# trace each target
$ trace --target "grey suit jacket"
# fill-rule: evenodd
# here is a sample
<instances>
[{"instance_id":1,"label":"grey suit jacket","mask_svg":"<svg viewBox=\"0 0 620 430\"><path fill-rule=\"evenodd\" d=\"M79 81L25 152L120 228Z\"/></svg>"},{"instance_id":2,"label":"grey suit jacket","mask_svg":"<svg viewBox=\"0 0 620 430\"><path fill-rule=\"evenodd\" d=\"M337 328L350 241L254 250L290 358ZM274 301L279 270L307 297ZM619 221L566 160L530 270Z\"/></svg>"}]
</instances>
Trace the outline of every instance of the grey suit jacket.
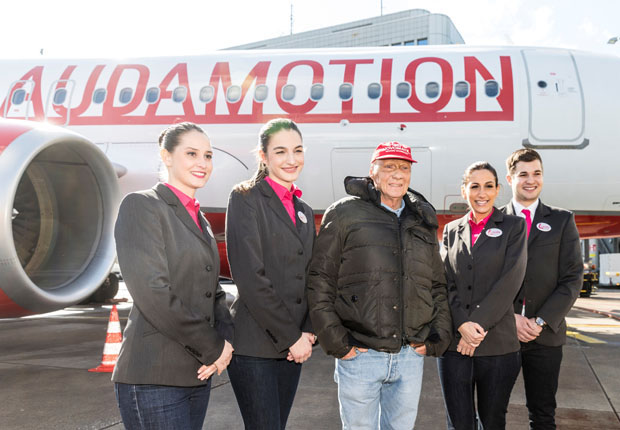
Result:
<instances>
[{"instance_id":1,"label":"grey suit jacket","mask_svg":"<svg viewBox=\"0 0 620 430\"><path fill-rule=\"evenodd\" d=\"M174 193L161 182L152 189L127 195L121 204L115 230L115 235L119 264L128 289L134 301L125 330L121 350L112 378L116 382L135 384L152 384L176 386L194 386L206 383L196 379L196 371L203 364L211 364L221 355L225 341L215 328L216 320L223 325L231 325L230 315L225 303L225 294L219 286L219 258L215 240L209 234L208 224L202 215L200 219L204 232L200 230Z\"/></svg>"},{"instance_id":2,"label":"grey suit jacket","mask_svg":"<svg viewBox=\"0 0 620 430\"><path fill-rule=\"evenodd\" d=\"M539 202L532 224L528 242L528 250L527 269L522 287L514 303L514 312L520 314L523 306L523 301L525 297L525 317L541 317L548 324L534 342L548 346L559 346L566 342L566 325L565 318L579 294L583 280L583 261L578 232L572 213L563 209L551 207ZM500 209L506 213L514 215L514 206L510 203Z\"/></svg>"},{"instance_id":3,"label":"grey suit jacket","mask_svg":"<svg viewBox=\"0 0 620 430\"><path fill-rule=\"evenodd\" d=\"M226 235L228 258L232 275L238 290L238 295L231 308L235 328L234 343L235 354L269 358L285 358L289 347L296 342L304 331L311 331L305 289L307 268L310 260L316 231L313 212L307 204L295 197L296 226L292 221L279 198L268 183L263 180L245 194L235 191L230 194L226 220Z\"/></svg>"},{"instance_id":4,"label":"grey suit jacket","mask_svg":"<svg viewBox=\"0 0 620 430\"><path fill-rule=\"evenodd\" d=\"M472 321L478 323L488 332L487 336L475 351L475 356L500 355L520 350L520 346L517 336L513 308L513 301L519 290L525 273L526 261L526 224L522 218L505 214L495 209L475 244L471 246L471 229L468 221L469 214L446 225L444 229L442 256L445 266L448 290L448 297L454 325L455 336L448 350L455 351L461 336L457 330L463 322Z\"/></svg>"}]
</instances>

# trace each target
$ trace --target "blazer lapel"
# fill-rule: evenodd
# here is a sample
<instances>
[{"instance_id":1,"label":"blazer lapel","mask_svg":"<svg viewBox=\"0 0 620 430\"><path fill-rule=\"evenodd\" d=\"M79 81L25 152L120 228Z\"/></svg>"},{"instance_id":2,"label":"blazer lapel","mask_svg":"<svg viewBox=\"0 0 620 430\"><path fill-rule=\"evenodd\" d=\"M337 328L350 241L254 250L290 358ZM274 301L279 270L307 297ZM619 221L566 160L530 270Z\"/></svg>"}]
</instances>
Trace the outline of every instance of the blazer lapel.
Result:
<instances>
[{"instance_id":1,"label":"blazer lapel","mask_svg":"<svg viewBox=\"0 0 620 430\"><path fill-rule=\"evenodd\" d=\"M294 202L295 214L297 219L297 223L296 227L300 238L306 238L309 230L309 223L314 221L314 219L311 219L310 214L306 213L303 206L297 197L294 197ZM300 219L299 215L300 213L304 215L305 219L305 222Z\"/></svg>"},{"instance_id":2,"label":"blazer lapel","mask_svg":"<svg viewBox=\"0 0 620 430\"><path fill-rule=\"evenodd\" d=\"M174 212L183 224L195 234L195 235L208 244L209 242L200 229L189 214L187 210L180 202L174 193L166 185L159 183L153 188L157 193L169 206L173 207Z\"/></svg>"},{"instance_id":3,"label":"blazer lapel","mask_svg":"<svg viewBox=\"0 0 620 430\"><path fill-rule=\"evenodd\" d=\"M503 213L496 208L494 208L491 216L487 222L476 242L473 247L474 250L480 248L484 242L486 242L489 238L487 231L493 228L498 228L497 223L503 221Z\"/></svg>"},{"instance_id":4,"label":"blazer lapel","mask_svg":"<svg viewBox=\"0 0 620 430\"><path fill-rule=\"evenodd\" d=\"M472 251L471 240L471 231L468 220L469 214L466 214L461 220L459 224L457 233L460 239L465 245L467 252L471 255Z\"/></svg>"},{"instance_id":5,"label":"blazer lapel","mask_svg":"<svg viewBox=\"0 0 620 430\"><path fill-rule=\"evenodd\" d=\"M536 227L539 223L543 222L544 217L550 214L550 210L540 200L531 226L530 233L528 239L528 247L533 243L540 234L540 230Z\"/></svg>"},{"instance_id":6,"label":"blazer lapel","mask_svg":"<svg viewBox=\"0 0 620 430\"><path fill-rule=\"evenodd\" d=\"M275 192L268 183L264 181L261 181L256 185L259 186L261 191L269 200L268 204L271 209L275 214L297 237L301 241L300 233L298 232L296 227L285 208L282 202L279 198Z\"/></svg>"},{"instance_id":7,"label":"blazer lapel","mask_svg":"<svg viewBox=\"0 0 620 430\"><path fill-rule=\"evenodd\" d=\"M516 215L514 207L511 200L505 207L505 213L509 215Z\"/></svg>"}]
</instances>

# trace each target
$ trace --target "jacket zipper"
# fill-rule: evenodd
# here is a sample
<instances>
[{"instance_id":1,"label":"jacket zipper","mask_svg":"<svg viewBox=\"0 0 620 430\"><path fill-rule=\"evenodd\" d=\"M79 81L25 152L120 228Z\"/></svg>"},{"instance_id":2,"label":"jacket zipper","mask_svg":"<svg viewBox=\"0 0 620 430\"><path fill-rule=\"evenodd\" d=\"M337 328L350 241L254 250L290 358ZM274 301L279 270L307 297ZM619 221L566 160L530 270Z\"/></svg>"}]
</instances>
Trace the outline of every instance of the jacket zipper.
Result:
<instances>
[{"instance_id":1,"label":"jacket zipper","mask_svg":"<svg viewBox=\"0 0 620 430\"><path fill-rule=\"evenodd\" d=\"M400 307L400 325L401 347L407 343L406 335L404 329L404 305L403 266L403 251L404 249L402 241L401 228L401 224L397 216L396 220L397 224L398 238L398 243L399 247L398 251L399 255L399 273L398 275L399 283L400 303L398 304Z\"/></svg>"}]
</instances>

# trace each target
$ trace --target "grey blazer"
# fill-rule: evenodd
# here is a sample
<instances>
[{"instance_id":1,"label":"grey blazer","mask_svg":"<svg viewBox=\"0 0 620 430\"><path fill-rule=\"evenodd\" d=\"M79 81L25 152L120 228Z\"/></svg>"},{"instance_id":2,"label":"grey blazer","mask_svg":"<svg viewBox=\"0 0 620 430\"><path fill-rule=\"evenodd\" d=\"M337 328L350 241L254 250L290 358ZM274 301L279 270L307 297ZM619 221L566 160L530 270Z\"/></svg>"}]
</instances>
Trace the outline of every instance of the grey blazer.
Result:
<instances>
[{"instance_id":1,"label":"grey blazer","mask_svg":"<svg viewBox=\"0 0 620 430\"><path fill-rule=\"evenodd\" d=\"M559 346L566 342L566 325L565 318L579 294L583 280L583 262L578 232L572 213L566 210L551 207L539 202L532 224L528 242L528 251L527 268L522 287L514 303L514 312L521 314L524 297L526 301L525 317L540 317L548 324L534 342L548 346ZM510 203L500 209L508 214L514 214L514 206Z\"/></svg>"},{"instance_id":2,"label":"grey blazer","mask_svg":"<svg viewBox=\"0 0 620 430\"><path fill-rule=\"evenodd\" d=\"M279 198L268 183L262 180L245 194L235 191L230 194L226 220L226 235L228 258L232 275L238 290L238 295L233 304L231 310L235 328L233 345L235 354L267 358L285 358L289 347L295 343L304 331L310 332L311 328L305 291L306 273L311 256L316 231L313 212L307 204L295 197L296 226L292 221Z\"/></svg>"},{"instance_id":3,"label":"grey blazer","mask_svg":"<svg viewBox=\"0 0 620 430\"><path fill-rule=\"evenodd\" d=\"M475 351L475 356L501 355L520 350L520 344L517 337L513 306L513 302L521 286L525 272L527 255L526 240L527 231L524 219L514 216L504 214L495 208L494 211L476 242L471 247L471 229L468 221L469 214L446 225L444 229L442 256L445 266L448 290L448 296L454 327L455 336L448 350L455 351L461 337L457 329L463 322L472 321L478 323L488 332L487 336Z\"/></svg>"},{"instance_id":4,"label":"grey blazer","mask_svg":"<svg viewBox=\"0 0 620 430\"><path fill-rule=\"evenodd\" d=\"M206 384L196 378L196 371L203 364L211 364L221 355L225 341L215 328L216 322L223 327L232 324L225 302L225 294L219 286L219 258L215 240L210 235L207 221L201 214L202 232L173 192L161 182L152 189L127 195L121 204L115 230L115 237L120 268L134 303L129 316L119 357L112 376L114 382L134 384L151 384L177 386L193 386Z\"/></svg>"}]
</instances>

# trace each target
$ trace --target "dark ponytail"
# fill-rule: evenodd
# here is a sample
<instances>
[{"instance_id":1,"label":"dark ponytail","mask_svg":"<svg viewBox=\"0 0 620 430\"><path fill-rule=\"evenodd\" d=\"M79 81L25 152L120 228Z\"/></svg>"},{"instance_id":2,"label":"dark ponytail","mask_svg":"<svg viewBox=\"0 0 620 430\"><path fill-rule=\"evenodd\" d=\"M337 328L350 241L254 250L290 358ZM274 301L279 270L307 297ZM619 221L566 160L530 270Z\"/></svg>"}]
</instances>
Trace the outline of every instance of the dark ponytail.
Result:
<instances>
[{"instance_id":1,"label":"dark ponytail","mask_svg":"<svg viewBox=\"0 0 620 430\"><path fill-rule=\"evenodd\" d=\"M174 124L168 127L161 132L158 140L160 148L166 149L168 152L172 153L180 141L180 138L186 133L192 131L200 132L206 136L206 132L199 126L190 122L181 122L183 123Z\"/></svg>"},{"instance_id":2,"label":"dark ponytail","mask_svg":"<svg viewBox=\"0 0 620 430\"><path fill-rule=\"evenodd\" d=\"M267 177L269 172L267 167L258 154L259 149L266 155L271 137L282 130L292 130L298 133L301 139L302 135L296 123L289 119L283 118L277 118L266 123L261 129L259 133L259 141L257 149L256 147L257 155L258 167L252 178L238 184L234 188L234 190L245 194L258 183L262 180Z\"/></svg>"}]
</instances>

